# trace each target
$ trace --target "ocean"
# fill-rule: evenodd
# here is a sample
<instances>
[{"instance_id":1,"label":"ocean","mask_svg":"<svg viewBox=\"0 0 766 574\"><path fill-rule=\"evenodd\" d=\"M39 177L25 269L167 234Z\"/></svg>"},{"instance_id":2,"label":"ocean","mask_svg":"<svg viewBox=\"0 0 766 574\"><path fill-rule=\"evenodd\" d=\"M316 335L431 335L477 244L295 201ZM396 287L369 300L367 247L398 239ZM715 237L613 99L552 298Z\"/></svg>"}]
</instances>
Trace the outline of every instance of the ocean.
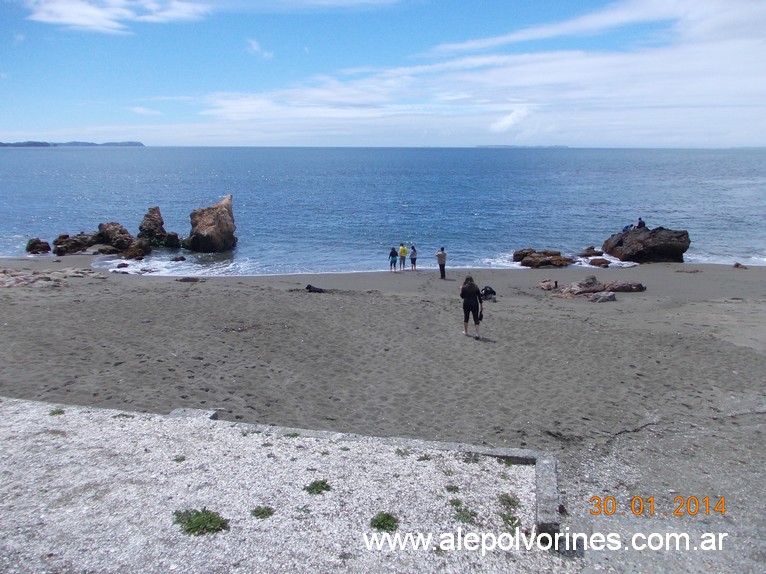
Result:
<instances>
[{"instance_id":1,"label":"ocean","mask_svg":"<svg viewBox=\"0 0 766 574\"><path fill-rule=\"evenodd\" d=\"M167 275L256 275L387 270L389 249L401 243L418 246L418 268L436 268L435 251L443 245L448 253L448 267L513 268L512 253L521 248L554 249L573 256L591 244L599 249L604 240L641 216L649 226L688 230L692 243L684 258L690 263L766 265L766 149L685 150L653 149L497 148L317 148L53 147L45 148L0 148L0 257L24 257L27 240L36 237L52 242L58 234L96 231L99 223L117 221L134 234L149 206L159 206L168 231L189 235L191 210L216 203L231 193L239 243L233 253L210 255L185 253L185 263L170 262L178 253L160 249L129 268ZM115 260L104 260L96 265L113 268Z\"/></svg>"}]
</instances>

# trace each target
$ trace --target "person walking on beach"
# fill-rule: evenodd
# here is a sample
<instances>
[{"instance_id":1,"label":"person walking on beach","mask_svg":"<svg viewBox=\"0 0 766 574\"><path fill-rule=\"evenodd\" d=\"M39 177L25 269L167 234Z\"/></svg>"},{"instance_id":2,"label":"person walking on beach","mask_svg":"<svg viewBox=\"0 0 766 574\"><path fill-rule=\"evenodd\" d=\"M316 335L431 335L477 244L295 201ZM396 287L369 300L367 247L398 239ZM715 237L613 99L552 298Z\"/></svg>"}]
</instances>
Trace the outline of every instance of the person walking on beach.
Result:
<instances>
[{"instance_id":1,"label":"person walking on beach","mask_svg":"<svg viewBox=\"0 0 766 574\"><path fill-rule=\"evenodd\" d=\"M408 251L406 247L403 243L400 243L399 252L399 269L403 271L405 267L407 255Z\"/></svg>"},{"instance_id":2,"label":"person walking on beach","mask_svg":"<svg viewBox=\"0 0 766 574\"><path fill-rule=\"evenodd\" d=\"M398 259L398 255L395 247L392 247L389 253L389 268L390 272L396 272L396 268Z\"/></svg>"},{"instance_id":3,"label":"person walking on beach","mask_svg":"<svg viewBox=\"0 0 766 574\"><path fill-rule=\"evenodd\" d=\"M480 330L480 317L483 313L483 299L480 290L474 281L472 276L468 275L465 279L459 291L461 299L463 299L463 311L464 315L463 330L464 335L469 336L468 327L469 316L473 315L475 330L475 340L481 339Z\"/></svg>"},{"instance_id":4,"label":"person walking on beach","mask_svg":"<svg viewBox=\"0 0 766 574\"><path fill-rule=\"evenodd\" d=\"M411 270L415 271L416 269L417 252L416 248L414 244L412 244L410 250L410 254Z\"/></svg>"},{"instance_id":5,"label":"person walking on beach","mask_svg":"<svg viewBox=\"0 0 766 574\"><path fill-rule=\"evenodd\" d=\"M446 278L445 268L446 264L446 259L447 255L443 246L436 253L437 262L439 266L440 275L441 280Z\"/></svg>"}]
</instances>

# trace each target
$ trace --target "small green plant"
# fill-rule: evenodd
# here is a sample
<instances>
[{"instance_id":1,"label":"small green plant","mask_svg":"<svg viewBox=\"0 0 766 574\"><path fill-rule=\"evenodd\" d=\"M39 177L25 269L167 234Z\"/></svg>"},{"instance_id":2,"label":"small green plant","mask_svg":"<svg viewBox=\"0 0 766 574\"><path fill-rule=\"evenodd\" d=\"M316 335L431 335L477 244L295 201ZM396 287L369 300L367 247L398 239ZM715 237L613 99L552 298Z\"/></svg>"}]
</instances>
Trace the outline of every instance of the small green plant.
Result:
<instances>
[{"instance_id":1,"label":"small green plant","mask_svg":"<svg viewBox=\"0 0 766 574\"><path fill-rule=\"evenodd\" d=\"M251 515L259 519L265 519L271 517L275 512L273 508L268 506L258 506L251 511Z\"/></svg>"},{"instance_id":2,"label":"small green plant","mask_svg":"<svg viewBox=\"0 0 766 574\"><path fill-rule=\"evenodd\" d=\"M498 499L502 507L508 510L515 510L520 506L520 502L518 498L515 494L503 493L498 496Z\"/></svg>"},{"instance_id":3,"label":"small green plant","mask_svg":"<svg viewBox=\"0 0 766 574\"><path fill-rule=\"evenodd\" d=\"M215 533L229 529L229 521L216 512L206 509L204 506L201 510L197 509L192 509L174 512L175 523L179 524L184 532L191 535L198 535Z\"/></svg>"},{"instance_id":4,"label":"small green plant","mask_svg":"<svg viewBox=\"0 0 766 574\"><path fill-rule=\"evenodd\" d=\"M187 458L183 455L179 455L173 458L174 462L179 463L184 462L186 459Z\"/></svg>"},{"instance_id":5,"label":"small green plant","mask_svg":"<svg viewBox=\"0 0 766 574\"><path fill-rule=\"evenodd\" d=\"M371 527L377 530L389 532L395 531L398 527L399 522L397 517L387 512L380 512L371 519L370 524Z\"/></svg>"},{"instance_id":6,"label":"small green plant","mask_svg":"<svg viewBox=\"0 0 766 574\"><path fill-rule=\"evenodd\" d=\"M455 493L459 492L460 488L458 486L449 484L451 485L449 485L445 486L445 490L450 493Z\"/></svg>"},{"instance_id":7,"label":"small green plant","mask_svg":"<svg viewBox=\"0 0 766 574\"><path fill-rule=\"evenodd\" d=\"M261 434L261 431L252 429L243 429L241 432L241 436L246 437L252 434Z\"/></svg>"},{"instance_id":8,"label":"small green plant","mask_svg":"<svg viewBox=\"0 0 766 574\"><path fill-rule=\"evenodd\" d=\"M125 413L120 413L113 415L112 418L119 419L119 418L130 419L135 418L135 416L131 414Z\"/></svg>"},{"instance_id":9,"label":"small green plant","mask_svg":"<svg viewBox=\"0 0 766 574\"><path fill-rule=\"evenodd\" d=\"M321 494L332 489L326 479L312 481L309 485L304 487L304 490L313 495Z\"/></svg>"},{"instance_id":10,"label":"small green plant","mask_svg":"<svg viewBox=\"0 0 766 574\"><path fill-rule=\"evenodd\" d=\"M263 447L269 447L273 446L273 443L267 442L265 442L260 445Z\"/></svg>"},{"instance_id":11,"label":"small green plant","mask_svg":"<svg viewBox=\"0 0 766 574\"><path fill-rule=\"evenodd\" d=\"M465 453L465 454L462 459L464 463L471 464L479 463L481 459L481 455L480 455L476 453Z\"/></svg>"},{"instance_id":12,"label":"small green plant","mask_svg":"<svg viewBox=\"0 0 766 574\"><path fill-rule=\"evenodd\" d=\"M445 469L444 468L443 473L446 475L444 476L450 477L454 475L455 473L455 471L453 469L449 468Z\"/></svg>"},{"instance_id":13,"label":"small green plant","mask_svg":"<svg viewBox=\"0 0 766 574\"><path fill-rule=\"evenodd\" d=\"M497 457L497 460L499 464L503 465L508 467L517 465L518 463L513 459L509 457Z\"/></svg>"},{"instance_id":14,"label":"small green plant","mask_svg":"<svg viewBox=\"0 0 766 574\"><path fill-rule=\"evenodd\" d=\"M456 519L460 522L467 524L475 524L475 521L477 514L475 511L468 509L463 506L463 502L459 499L455 498L450 500L450 504L455 510Z\"/></svg>"},{"instance_id":15,"label":"small green plant","mask_svg":"<svg viewBox=\"0 0 766 574\"><path fill-rule=\"evenodd\" d=\"M500 516L505 526L509 531L513 531L517 528L521 529L521 520L517 516L510 512L502 512Z\"/></svg>"},{"instance_id":16,"label":"small green plant","mask_svg":"<svg viewBox=\"0 0 766 574\"><path fill-rule=\"evenodd\" d=\"M424 454L417 458L418 461L429 461L433 458L431 456L427 454Z\"/></svg>"},{"instance_id":17,"label":"small green plant","mask_svg":"<svg viewBox=\"0 0 766 574\"><path fill-rule=\"evenodd\" d=\"M516 516L515 511L520 507L520 502L517 496L511 493L504 493L497 496L503 511L499 514L506 528L511 531L517 528L521 528L521 520Z\"/></svg>"},{"instance_id":18,"label":"small green plant","mask_svg":"<svg viewBox=\"0 0 766 574\"><path fill-rule=\"evenodd\" d=\"M55 416L62 415L65 413L64 409L59 408L55 408L49 411L49 416Z\"/></svg>"},{"instance_id":19,"label":"small green plant","mask_svg":"<svg viewBox=\"0 0 766 574\"><path fill-rule=\"evenodd\" d=\"M411 453L409 450L405 449L398 448L394 451L396 455L402 457L406 457L410 455Z\"/></svg>"},{"instance_id":20,"label":"small green plant","mask_svg":"<svg viewBox=\"0 0 766 574\"><path fill-rule=\"evenodd\" d=\"M344 446L339 449L342 451L348 451L352 450L348 447Z\"/></svg>"},{"instance_id":21,"label":"small green plant","mask_svg":"<svg viewBox=\"0 0 766 574\"><path fill-rule=\"evenodd\" d=\"M285 437L290 438L296 438L300 436L301 435L297 432L291 432L284 434Z\"/></svg>"}]
</instances>

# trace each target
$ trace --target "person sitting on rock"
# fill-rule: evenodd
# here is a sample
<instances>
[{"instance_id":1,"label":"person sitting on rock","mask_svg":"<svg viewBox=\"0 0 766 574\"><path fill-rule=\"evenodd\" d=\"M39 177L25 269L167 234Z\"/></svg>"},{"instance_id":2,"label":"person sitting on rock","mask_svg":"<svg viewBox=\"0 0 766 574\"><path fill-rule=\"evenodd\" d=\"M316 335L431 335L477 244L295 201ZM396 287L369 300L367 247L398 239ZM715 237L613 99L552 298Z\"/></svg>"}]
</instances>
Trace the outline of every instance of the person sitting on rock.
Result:
<instances>
[{"instance_id":1,"label":"person sitting on rock","mask_svg":"<svg viewBox=\"0 0 766 574\"><path fill-rule=\"evenodd\" d=\"M640 216L636 225L636 229L641 229L646 227L646 225L642 218Z\"/></svg>"}]
</instances>

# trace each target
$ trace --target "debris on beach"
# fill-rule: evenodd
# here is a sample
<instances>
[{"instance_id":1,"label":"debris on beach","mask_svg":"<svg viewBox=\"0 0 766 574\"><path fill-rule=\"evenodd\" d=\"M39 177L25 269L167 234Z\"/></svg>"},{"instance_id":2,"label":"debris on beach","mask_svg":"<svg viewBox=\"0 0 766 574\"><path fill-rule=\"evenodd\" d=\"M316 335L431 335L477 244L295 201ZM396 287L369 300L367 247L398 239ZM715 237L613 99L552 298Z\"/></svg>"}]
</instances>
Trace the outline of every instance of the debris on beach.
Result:
<instances>
[{"instance_id":1,"label":"debris on beach","mask_svg":"<svg viewBox=\"0 0 766 574\"><path fill-rule=\"evenodd\" d=\"M35 271L0 269L0 287L44 286L51 287L59 287L63 285L65 279L91 277L100 275L97 271L88 269L78 269L70 268L70 269Z\"/></svg>"}]
</instances>

